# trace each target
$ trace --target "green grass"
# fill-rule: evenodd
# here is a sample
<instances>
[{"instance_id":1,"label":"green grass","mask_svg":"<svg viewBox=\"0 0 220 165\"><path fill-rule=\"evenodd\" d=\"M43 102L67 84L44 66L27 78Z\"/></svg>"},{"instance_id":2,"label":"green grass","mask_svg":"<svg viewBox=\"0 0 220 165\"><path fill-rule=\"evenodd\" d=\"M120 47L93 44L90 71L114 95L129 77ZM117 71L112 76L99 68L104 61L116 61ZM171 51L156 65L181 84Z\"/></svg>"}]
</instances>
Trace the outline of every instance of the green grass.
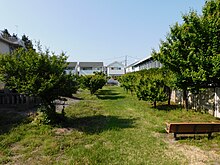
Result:
<instances>
[{"instance_id":1,"label":"green grass","mask_svg":"<svg viewBox=\"0 0 220 165\"><path fill-rule=\"evenodd\" d=\"M178 109L174 106L169 110L162 110L168 107L159 107L159 109L153 109L149 103L143 101L139 101L136 97L125 93L120 87L106 87L93 96L89 94L89 91L82 91L75 96L83 99L81 101L70 106L65 109L67 120L58 126L39 125L39 126L32 124L29 120L13 116L10 118L9 114L2 114L0 117L0 126L1 130L0 135L0 164L94 164L167 164L187 164L192 163L185 152L191 152L186 148L195 147L198 151L199 156L205 156L202 151L218 154L220 154L220 134L213 134L213 140L207 140L207 135L203 136L196 136L196 139L190 138L184 138L177 141L173 141L173 136L166 134L164 130L165 122L174 121L217 121L210 115L197 112ZM202 160L198 160L207 164L220 162L219 156L217 160L213 158Z\"/></svg>"}]
</instances>

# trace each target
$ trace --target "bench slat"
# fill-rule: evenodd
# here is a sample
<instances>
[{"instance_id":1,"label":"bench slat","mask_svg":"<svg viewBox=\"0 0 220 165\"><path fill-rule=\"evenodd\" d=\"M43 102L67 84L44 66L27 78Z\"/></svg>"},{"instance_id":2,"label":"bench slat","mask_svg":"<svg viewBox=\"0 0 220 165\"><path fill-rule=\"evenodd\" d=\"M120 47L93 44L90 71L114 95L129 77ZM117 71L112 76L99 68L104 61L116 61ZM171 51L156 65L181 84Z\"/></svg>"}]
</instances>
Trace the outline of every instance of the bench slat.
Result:
<instances>
[{"instance_id":1,"label":"bench slat","mask_svg":"<svg viewBox=\"0 0 220 165\"><path fill-rule=\"evenodd\" d=\"M186 122L182 123L166 123L166 129L165 129L167 133L174 133L174 136L176 136L176 134L199 134L206 133L211 134L213 132L220 132L220 123L209 122Z\"/></svg>"}]
</instances>

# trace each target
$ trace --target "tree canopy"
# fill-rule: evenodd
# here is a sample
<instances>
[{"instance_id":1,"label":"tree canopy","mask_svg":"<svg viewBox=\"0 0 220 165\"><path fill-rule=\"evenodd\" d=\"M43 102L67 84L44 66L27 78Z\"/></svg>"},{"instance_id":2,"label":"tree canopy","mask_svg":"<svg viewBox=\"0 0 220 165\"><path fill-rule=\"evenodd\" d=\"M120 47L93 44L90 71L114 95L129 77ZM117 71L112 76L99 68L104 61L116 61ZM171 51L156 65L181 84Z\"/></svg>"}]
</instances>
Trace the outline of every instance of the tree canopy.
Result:
<instances>
[{"instance_id":1,"label":"tree canopy","mask_svg":"<svg viewBox=\"0 0 220 165\"><path fill-rule=\"evenodd\" d=\"M183 20L182 24L177 23L171 27L165 41L161 41L160 46L159 53L153 50L152 54L153 58L159 61L167 68L174 72L177 78L177 82L176 85L180 88L184 90L191 90L198 89L205 86L210 85L219 84L220 76L220 46L220 0L212 0L207 2L203 8L202 15L198 15L196 11L192 11L182 16Z\"/></svg>"},{"instance_id":2,"label":"tree canopy","mask_svg":"<svg viewBox=\"0 0 220 165\"><path fill-rule=\"evenodd\" d=\"M7 55L1 56L0 63L0 73L2 76L2 81L6 83L9 89L13 89L20 93L30 96L35 96L41 99L42 103L45 107L45 113L55 114L55 108L53 102L57 98L64 93L75 90L76 89L70 86L76 84L74 78L71 78L70 75L66 75L64 70L67 66L67 61L66 63L67 56L63 53L59 55L52 54L50 55L49 51L44 51L46 52L41 51L37 52L32 49L27 50L22 48L20 48Z\"/></svg>"}]
</instances>

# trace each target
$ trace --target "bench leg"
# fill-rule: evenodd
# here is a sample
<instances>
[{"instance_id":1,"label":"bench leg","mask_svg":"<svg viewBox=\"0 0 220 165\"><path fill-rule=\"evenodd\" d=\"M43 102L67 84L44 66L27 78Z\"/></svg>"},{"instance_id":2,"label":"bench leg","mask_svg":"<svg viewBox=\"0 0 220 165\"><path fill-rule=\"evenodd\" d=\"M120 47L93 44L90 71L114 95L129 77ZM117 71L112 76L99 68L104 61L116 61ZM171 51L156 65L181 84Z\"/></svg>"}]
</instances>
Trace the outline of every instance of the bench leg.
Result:
<instances>
[{"instance_id":1,"label":"bench leg","mask_svg":"<svg viewBox=\"0 0 220 165\"><path fill-rule=\"evenodd\" d=\"M175 132L174 135L175 141L177 138L177 134Z\"/></svg>"},{"instance_id":2,"label":"bench leg","mask_svg":"<svg viewBox=\"0 0 220 165\"><path fill-rule=\"evenodd\" d=\"M213 133L208 133L208 139L211 139L211 134Z\"/></svg>"}]
</instances>

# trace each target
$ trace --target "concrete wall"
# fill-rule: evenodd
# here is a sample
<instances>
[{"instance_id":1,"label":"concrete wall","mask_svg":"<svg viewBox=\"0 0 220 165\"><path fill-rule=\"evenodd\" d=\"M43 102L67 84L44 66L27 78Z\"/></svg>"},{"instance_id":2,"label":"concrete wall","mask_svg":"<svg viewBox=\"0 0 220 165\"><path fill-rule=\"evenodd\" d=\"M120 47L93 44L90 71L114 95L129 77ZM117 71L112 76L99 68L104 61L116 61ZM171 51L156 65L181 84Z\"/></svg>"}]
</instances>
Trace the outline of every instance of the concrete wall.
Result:
<instances>
[{"instance_id":1,"label":"concrete wall","mask_svg":"<svg viewBox=\"0 0 220 165\"><path fill-rule=\"evenodd\" d=\"M220 88L216 88L215 91L215 95L214 99L215 101L214 100L215 107L214 116L220 118L220 107L219 109L220 105Z\"/></svg>"},{"instance_id":2,"label":"concrete wall","mask_svg":"<svg viewBox=\"0 0 220 165\"><path fill-rule=\"evenodd\" d=\"M193 94L189 92L188 93L188 98L189 108L201 111L208 112L216 117L220 118L220 88L208 88L201 91L197 94ZM183 99L183 92L178 90L174 90L171 94L171 101L177 104L178 104L182 105Z\"/></svg>"}]
</instances>

